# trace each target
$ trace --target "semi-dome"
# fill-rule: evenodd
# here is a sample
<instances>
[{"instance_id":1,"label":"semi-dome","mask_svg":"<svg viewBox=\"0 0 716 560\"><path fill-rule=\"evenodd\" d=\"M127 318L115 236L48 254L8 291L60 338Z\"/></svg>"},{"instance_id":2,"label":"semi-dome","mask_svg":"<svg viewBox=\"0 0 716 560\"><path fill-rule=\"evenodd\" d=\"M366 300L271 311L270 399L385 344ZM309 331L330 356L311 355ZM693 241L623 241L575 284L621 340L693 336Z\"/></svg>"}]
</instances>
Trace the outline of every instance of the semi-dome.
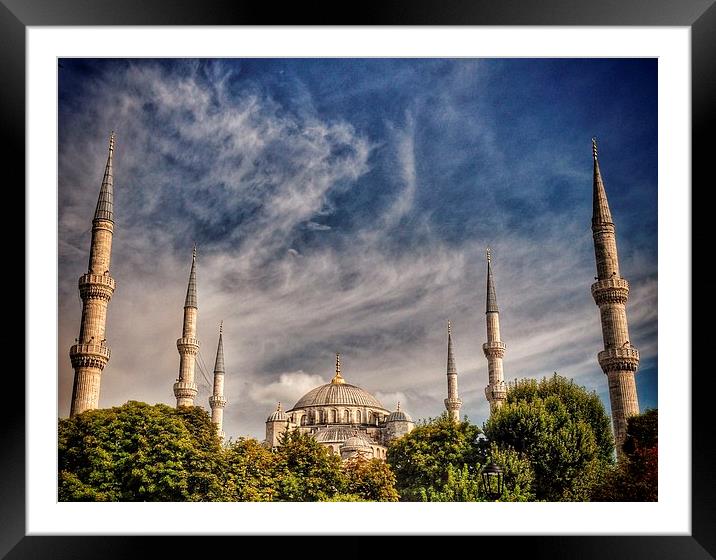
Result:
<instances>
[{"instance_id":1,"label":"semi-dome","mask_svg":"<svg viewBox=\"0 0 716 560\"><path fill-rule=\"evenodd\" d=\"M328 426L320 429L312 435L319 443L341 443L347 440L355 433L355 429L348 427L332 426Z\"/></svg>"},{"instance_id":2,"label":"semi-dome","mask_svg":"<svg viewBox=\"0 0 716 560\"><path fill-rule=\"evenodd\" d=\"M374 442L369 441L366 437L356 432L352 436L345 440L345 442L341 445L341 449L348 450L372 450L371 444Z\"/></svg>"}]
</instances>

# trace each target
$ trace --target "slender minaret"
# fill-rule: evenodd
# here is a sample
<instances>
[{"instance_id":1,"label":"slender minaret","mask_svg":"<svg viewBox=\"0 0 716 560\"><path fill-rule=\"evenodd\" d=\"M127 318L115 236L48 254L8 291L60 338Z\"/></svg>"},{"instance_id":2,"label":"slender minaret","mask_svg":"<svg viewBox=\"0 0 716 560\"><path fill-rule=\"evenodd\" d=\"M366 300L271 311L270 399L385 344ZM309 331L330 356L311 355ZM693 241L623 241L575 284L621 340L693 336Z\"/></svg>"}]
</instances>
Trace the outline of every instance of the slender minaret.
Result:
<instances>
[{"instance_id":1,"label":"slender minaret","mask_svg":"<svg viewBox=\"0 0 716 560\"><path fill-rule=\"evenodd\" d=\"M459 413L462 402L458 394L457 370L453 353L451 329L451 322L448 320L447 359L447 372L448 396L444 401L445 406L449 414L450 419L458 423L460 419Z\"/></svg>"},{"instance_id":2,"label":"slender minaret","mask_svg":"<svg viewBox=\"0 0 716 560\"><path fill-rule=\"evenodd\" d=\"M488 373L489 383L485 390L486 397L490 405L490 412L492 413L504 404L507 394L507 388L504 381L503 362L506 346L501 340L500 332L499 313L494 282L491 265L491 255L489 247L486 252L487 262L487 280L486 313L487 341L483 346L483 351L488 361Z\"/></svg>"},{"instance_id":3,"label":"slender minaret","mask_svg":"<svg viewBox=\"0 0 716 560\"><path fill-rule=\"evenodd\" d=\"M621 456L621 449L626 433L626 423L629 416L640 414L634 376L639 364L639 352L630 342L626 313L626 307L629 291L629 282L620 276L615 231L598 161L596 138L593 138L593 208L592 227L595 251L597 272L597 280L591 287L592 295L600 311L604 350L598 354L598 361L603 371L607 375L617 456Z\"/></svg>"},{"instance_id":4,"label":"slender minaret","mask_svg":"<svg viewBox=\"0 0 716 560\"><path fill-rule=\"evenodd\" d=\"M109 151L98 200L92 224L92 236L88 272L79 278L79 290L83 305L79 337L70 350L70 359L75 372L70 415L72 417L85 411L98 408L99 402L101 375L110 357L110 350L106 343L105 332L107 307L115 289L115 281L109 274L113 233L113 157L115 145L115 135L112 131L109 141Z\"/></svg>"},{"instance_id":5,"label":"slender minaret","mask_svg":"<svg viewBox=\"0 0 716 560\"><path fill-rule=\"evenodd\" d=\"M216 426L219 437L223 442L225 436L223 429L223 410L227 402L224 396L224 376L225 374L223 348L223 320L220 325L218 342L214 372L213 393L209 400L210 407L212 412L211 419Z\"/></svg>"},{"instance_id":6,"label":"slender minaret","mask_svg":"<svg viewBox=\"0 0 716 560\"><path fill-rule=\"evenodd\" d=\"M180 367L179 378L173 386L174 394L177 400L177 407L184 406L194 406L194 399L198 391L194 378L195 368L195 361L199 348L199 342L196 337L196 325L198 309L197 304L196 277L196 246L194 246L189 280L184 309L182 337L177 340L177 346L180 357Z\"/></svg>"}]
</instances>

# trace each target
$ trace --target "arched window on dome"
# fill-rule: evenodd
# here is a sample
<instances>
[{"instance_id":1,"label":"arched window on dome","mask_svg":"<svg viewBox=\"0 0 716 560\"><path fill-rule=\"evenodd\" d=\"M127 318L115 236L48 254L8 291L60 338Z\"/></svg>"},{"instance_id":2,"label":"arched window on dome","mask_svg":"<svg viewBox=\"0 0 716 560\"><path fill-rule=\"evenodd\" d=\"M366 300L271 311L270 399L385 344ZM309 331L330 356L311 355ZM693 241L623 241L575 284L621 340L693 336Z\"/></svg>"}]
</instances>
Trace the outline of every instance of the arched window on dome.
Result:
<instances>
[{"instance_id":1,"label":"arched window on dome","mask_svg":"<svg viewBox=\"0 0 716 560\"><path fill-rule=\"evenodd\" d=\"M308 421L308 419L306 414L301 414L299 418L300 418L299 423L302 427L303 426L307 425Z\"/></svg>"},{"instance_id":2,"label":"arched window on dome","mask_svg":"<svg viewBox=\"0 0 716 560\"><path fill-rule=\"evenodd\" d=\"M356 417L356 423L361 424L362 422L362 413L360 409L359 408L356 412L355 419Z\"/></svg>"}]
</instances>

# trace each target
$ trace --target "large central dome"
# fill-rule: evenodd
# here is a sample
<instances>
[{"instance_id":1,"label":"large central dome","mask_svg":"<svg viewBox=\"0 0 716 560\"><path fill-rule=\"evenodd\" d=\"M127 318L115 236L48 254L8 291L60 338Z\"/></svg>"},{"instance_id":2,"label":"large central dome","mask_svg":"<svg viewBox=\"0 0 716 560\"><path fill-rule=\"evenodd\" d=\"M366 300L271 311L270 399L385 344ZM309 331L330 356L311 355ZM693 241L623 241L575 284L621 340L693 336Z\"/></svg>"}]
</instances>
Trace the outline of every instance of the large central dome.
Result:
<instances>
[{"instance_id":1,"label":"large central dome","mask_svg":"<svg viewBox=\"0 0 716 560\"><path fill-rule=\"evenodd\" d=\"M363 406L385 410L383 406L374 396L357 386L346 383L338 383L332 382L313 389L299 399L292 409L293 410L316 406L335 405Z\"/></svg>"}]
</instances>

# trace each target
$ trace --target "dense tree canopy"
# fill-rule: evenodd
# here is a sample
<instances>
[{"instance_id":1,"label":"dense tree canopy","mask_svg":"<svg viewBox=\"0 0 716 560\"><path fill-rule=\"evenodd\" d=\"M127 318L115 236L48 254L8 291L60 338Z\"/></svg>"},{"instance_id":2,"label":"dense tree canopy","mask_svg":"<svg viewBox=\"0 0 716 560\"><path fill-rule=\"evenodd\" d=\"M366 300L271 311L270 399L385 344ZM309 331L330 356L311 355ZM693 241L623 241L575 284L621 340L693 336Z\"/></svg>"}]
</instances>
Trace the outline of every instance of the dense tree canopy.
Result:
<instances>
[{"instance_id":1,"label":"dense tree canopy","mask_svg":"<svg viewBox=\"0 0 716 560\"><path fill-rule=\"evenodd\" d=\"M419 501L425 498L425 494L428 490L439 491L448 483L448 477L451 471L455 477L465 466L471 476L475 476L484 460L484 456L478 442L481 431L479 427L468 422L454 422L444 413L440 417L420 423L409 433L391 443L388 449L387 460L396 477L396 485L402 501Z\"/></svg>"},{"instance_id":2,"label":"dense tree canopy","mask_svg":"<svg viewBox=\"0 0 716 560\"><path fill-rule=\"evenodd\" d=\"M220 477L222 455L218 438L206 412L198 408L180 411L165 405L150 405L131 401L120 407L87 411L71 419L59 420L59 499L63 501L193 501L222 499L222 485Z\"/></svg>"},{"instance_id":3,"label":"dense tree canopy","mask_svg":"<svg viewBox=\"0 0 716 560\"><path fill-rule=\"evenodd\" d=\"M301 434L296 430L284 433L281 446L276 451L252 438L243 438L222 446L206 411L199 407L174 408L131 401L120 407L88 411L72 418L59 420L59 500L65 501L397 501L394 475L388 465L378 460L341 462L340 458L310 436Z\"/></svg>"},{"instance_id":4,"label":"dense tree canopy","mask_svg":"<svg viewBox=\"0 0 716 560\"><path fill-rule=\"evenodd\" d=\"M485 426L485 433L489 441L504 449L511 449L526 457L534 470L534 490L536 499L551 501L588 501L592 486L596 483L602 472L612 464L613 443L609 429L609 419L597 395L587 391L573 382L555 374L540 381L525 380L510 388L506 404L492 414Z\"/></svg>"}]
</instances>

